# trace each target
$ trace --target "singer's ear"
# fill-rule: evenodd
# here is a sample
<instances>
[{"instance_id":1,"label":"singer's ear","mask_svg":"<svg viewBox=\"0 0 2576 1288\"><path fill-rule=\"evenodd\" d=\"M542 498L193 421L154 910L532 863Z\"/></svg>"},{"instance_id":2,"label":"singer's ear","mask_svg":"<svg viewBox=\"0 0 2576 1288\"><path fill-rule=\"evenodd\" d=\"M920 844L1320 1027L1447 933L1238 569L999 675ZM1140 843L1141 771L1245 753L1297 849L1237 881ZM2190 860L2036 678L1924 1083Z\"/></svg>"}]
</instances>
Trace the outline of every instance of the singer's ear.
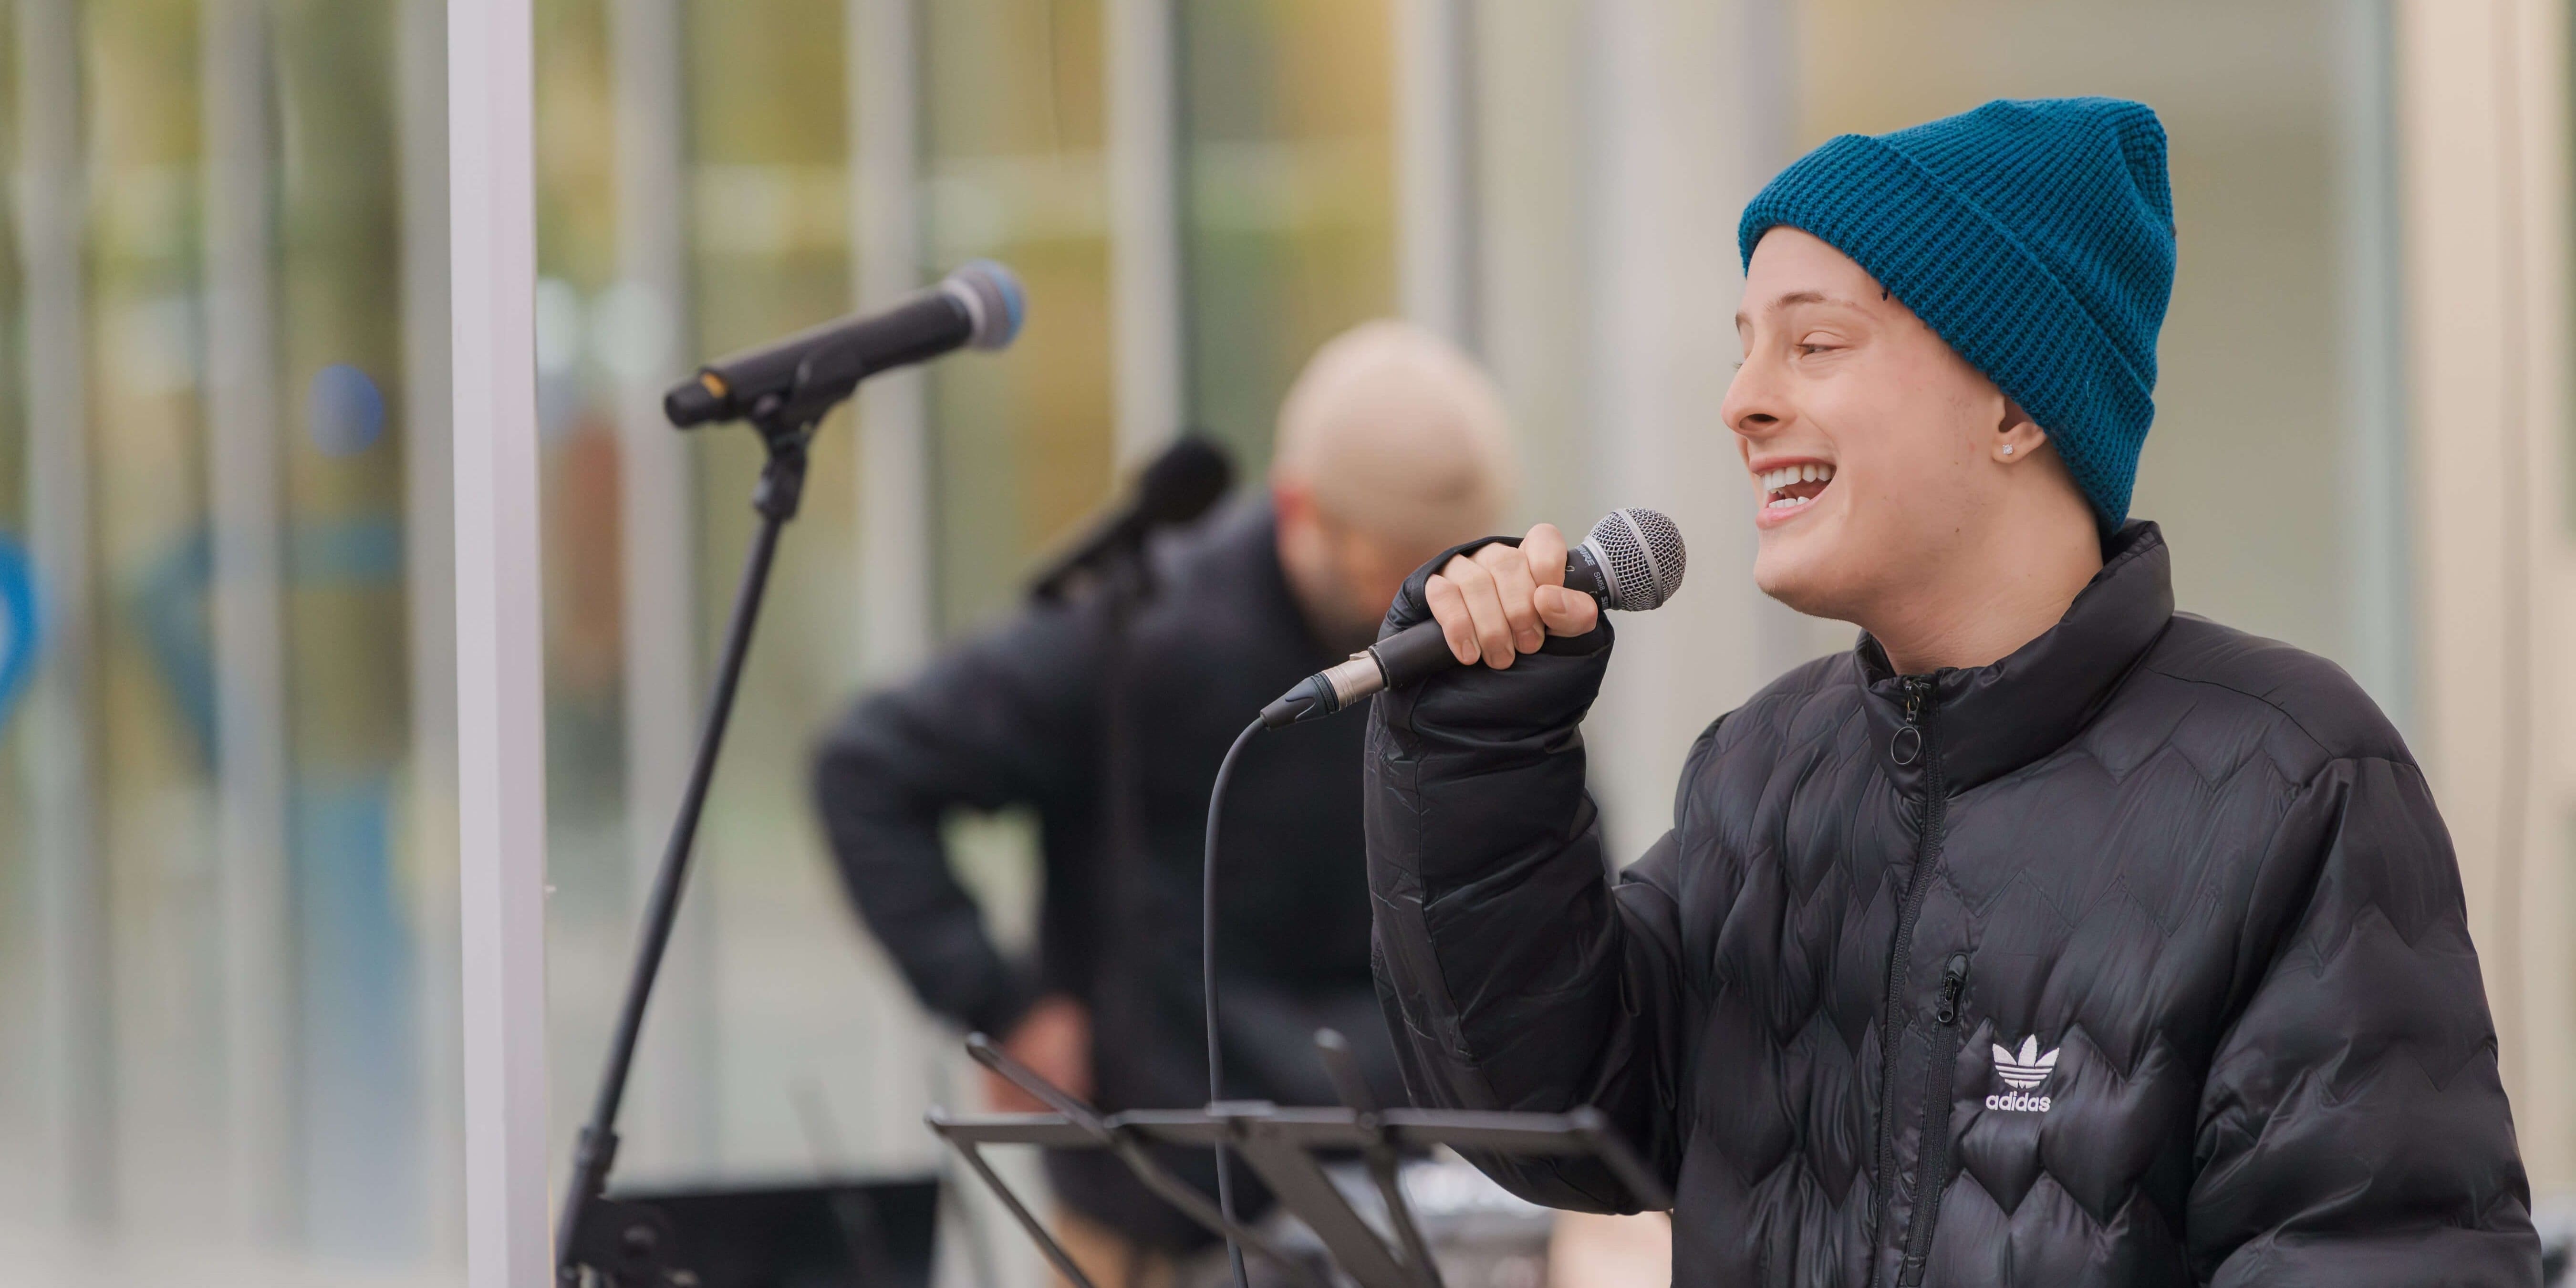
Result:
<instances>
[{"instance_id":1,"label":"singer's ear","mask_svg":"<svg viewBox=\"0 0 2576 1288\"><path fill-rule=\"evenodd\" d=\"M2017 401L2006 397L1997 435L1988 448L1996 460L2009 463L2030 459L2047 443L2047 436Z\"/></svg>"}]
</instances>

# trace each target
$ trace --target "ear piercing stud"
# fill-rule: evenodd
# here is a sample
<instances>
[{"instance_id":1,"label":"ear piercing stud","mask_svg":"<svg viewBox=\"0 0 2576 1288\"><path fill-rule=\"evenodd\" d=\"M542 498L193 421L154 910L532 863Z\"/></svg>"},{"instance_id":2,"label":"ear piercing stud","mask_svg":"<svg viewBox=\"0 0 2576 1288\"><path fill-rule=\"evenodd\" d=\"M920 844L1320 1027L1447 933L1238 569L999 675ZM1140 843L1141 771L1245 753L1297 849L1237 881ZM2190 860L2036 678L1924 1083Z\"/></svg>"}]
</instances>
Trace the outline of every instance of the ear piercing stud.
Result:
<instances>
[{"instance_id":1,"label":"ear piercing stud","mask_svg":"<svg viewBox=\"0 0 2576 1288\"><path fill-rule=\"evenodd\" d=\"M2009 456L2015 451L2014 445L2010 444L2003 445L2003 454Z\"/></svg>"}]
</instances>

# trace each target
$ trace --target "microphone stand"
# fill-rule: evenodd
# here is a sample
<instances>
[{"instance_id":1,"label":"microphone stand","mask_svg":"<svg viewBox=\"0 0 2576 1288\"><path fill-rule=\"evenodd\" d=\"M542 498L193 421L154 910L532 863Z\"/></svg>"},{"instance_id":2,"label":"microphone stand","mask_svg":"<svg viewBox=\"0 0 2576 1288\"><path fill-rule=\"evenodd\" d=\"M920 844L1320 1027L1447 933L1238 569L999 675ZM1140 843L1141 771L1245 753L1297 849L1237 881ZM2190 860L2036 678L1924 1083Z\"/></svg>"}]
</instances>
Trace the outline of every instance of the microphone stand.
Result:
<instances>
[{"instance_id":1,"label":"microphone stand","mask_svg":"<svg viewBox=\"0 0 2576 1288\"><path fill-rule=\"evenodd\" d=\"M652 989L672 934L697 830L781 533L798 511L809 460L807 448L823 409L772 399L751 417L768 455L751 503L762 520L740 578L720 662L685 789L654 882L627 987L590 1118L579 1135L570 1182L565 1191L556 1242L557 1280L564 1288L579 1288L585 1267L619 1288L657 1288L694 1281L664 1264L672 1227L646 1204L609 1202L603 1196L619 1143L615 1125Z\"/></svg>"}]
</instances>

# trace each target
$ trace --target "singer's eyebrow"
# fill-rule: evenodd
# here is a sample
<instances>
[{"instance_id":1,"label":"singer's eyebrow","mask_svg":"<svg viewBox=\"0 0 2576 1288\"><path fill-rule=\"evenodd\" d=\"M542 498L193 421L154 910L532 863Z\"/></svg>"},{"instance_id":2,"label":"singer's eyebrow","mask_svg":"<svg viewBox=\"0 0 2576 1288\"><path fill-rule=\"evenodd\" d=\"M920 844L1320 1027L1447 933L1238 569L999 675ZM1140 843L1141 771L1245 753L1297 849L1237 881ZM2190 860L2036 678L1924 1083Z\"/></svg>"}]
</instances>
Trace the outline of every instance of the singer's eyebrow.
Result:
<instances>
[{"instance_id":1,"label":"singer's eyebrow","mask_svg":"<svg viewBox=\"0 0 2576 1288\"><path fill-rule=\"evenodd\" d=\"M1864 306L1852 300L1829 296L1818 291L1799 291L1778 297L1764 305L1762 311L1767 314L1775 313L1792 306L1807 304L1837 305L1848 308L1859 309ZM1736 325L1739 330L1743 329L1749 321L1748 315L1740 309L1735 318Z\"/></svg>"}]
</instances>

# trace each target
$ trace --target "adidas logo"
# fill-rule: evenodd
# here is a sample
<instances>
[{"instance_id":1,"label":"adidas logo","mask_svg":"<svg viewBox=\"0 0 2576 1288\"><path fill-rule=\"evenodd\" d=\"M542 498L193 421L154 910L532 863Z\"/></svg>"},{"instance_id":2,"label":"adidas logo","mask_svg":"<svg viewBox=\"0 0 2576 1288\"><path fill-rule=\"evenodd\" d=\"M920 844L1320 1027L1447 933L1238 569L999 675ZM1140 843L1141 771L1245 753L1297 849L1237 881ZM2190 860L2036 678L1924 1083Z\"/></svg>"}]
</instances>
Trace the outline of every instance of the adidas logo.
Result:
<instances>
[{"instance_id":1,"label":"adidas logo","mask_svg":"<svg viewBox=\"0 0 2576 1288\"><path fill-rule=\"evenodd\" d=\"M1985 1097L1986 1108L2007 1111L2046 1113L2051 1107L2051 1097L2025 1094L2046 1082L2053 1072L2059 1056L2058 1049L2040 1053L2036 1035L2025 1037L2018 1051L1999 1044L1991 1045L1995 1071L2012 1091Z\"/></svg>"},{"instance_id":2,"label":"adidas logo","mask_svg":"<svg viewBox=\"0 0 2576 1288\"><path fill-rule=\"evenodd\" d=\"M2018 1053L1999 1044L1991 1046L1996 1071L2008 1085L2018 1090L2030 1090L2042 1084L2052 1073L2060 1054L2056 1049L2040 1054L2035 1035L2025 1038Z\"/></svg>"}]
</instances>

